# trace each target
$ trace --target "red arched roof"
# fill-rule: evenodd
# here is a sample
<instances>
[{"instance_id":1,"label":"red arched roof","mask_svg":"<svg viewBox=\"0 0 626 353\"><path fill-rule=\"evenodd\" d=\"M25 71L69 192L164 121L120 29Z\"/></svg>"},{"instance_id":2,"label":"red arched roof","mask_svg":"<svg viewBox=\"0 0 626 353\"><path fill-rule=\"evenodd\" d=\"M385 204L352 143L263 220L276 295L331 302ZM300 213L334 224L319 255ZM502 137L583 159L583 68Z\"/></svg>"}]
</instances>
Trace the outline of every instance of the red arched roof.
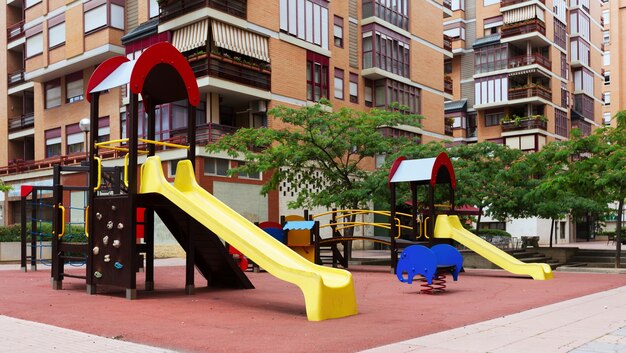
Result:
<instances>
[{"instance_id":1,"label":"red arched roof","mask_svg":"<svg viewBox=\"0 0 626 353\"><path fill-rule=\"evenodd\" d=\"M195 76L188 62L177 49L167 42L162 42L153 45L146 49L138 59L132 72L130 79L130 88L133 93L143 93L145 80L152 69L159 64L168 64L174 68L178 73L183 81L187 92L188 99L191 105L196 106L199 104L200 100L199 90ZM163 82L164 86L169 83Z\"/></svg>"},{"instance_id":2,"label":"red arched roof","mask_svg":"<svg viewBox=\"0 0 626 353\"><path fill-rule=\"evenodd\" d=\"M124 56L120 56L108 59L98 66L92 75L87 86L87 96L90 101L90 94L94 89L103 90L129 83L131 92L145 96L152 96L157 104L187 98L192 106L197 106L201 100L195 76L185 57L174 47L170 43L162 42L153 45L146 49L135 61L131 61Z\"/></svg>"},{"instance_id":3,"label":"red arched roof","mask_svg":"<svg viewBox=\"0 0 626 353\"><path fill-rule=\"evenodd\" d=\"M445 183L450 183L452 188L456 189L456 180L452 164L446 153L442 152L437 157L431 158L408 160L404 157L399 157L393 164L391 168L388 180L389 184L401 182L416 182L419 184L429 184L434 187L436 184Z\"/></svg>"}]
</instances>

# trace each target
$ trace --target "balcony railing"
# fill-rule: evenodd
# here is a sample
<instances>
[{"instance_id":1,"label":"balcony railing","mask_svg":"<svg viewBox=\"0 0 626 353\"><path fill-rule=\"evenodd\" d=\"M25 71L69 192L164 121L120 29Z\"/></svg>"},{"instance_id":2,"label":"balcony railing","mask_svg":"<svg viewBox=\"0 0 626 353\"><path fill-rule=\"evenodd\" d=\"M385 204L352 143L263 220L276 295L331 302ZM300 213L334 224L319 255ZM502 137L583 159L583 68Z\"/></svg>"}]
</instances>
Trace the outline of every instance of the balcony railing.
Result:
<instances>
[{"instance_id":1,"label":"balcony railing","mask_svg":"<svg viewBox=\"0 0 626 353\"><path fill-rule=\"evenodd\" d=\"M508 62L509 68L513 68L530 65L534 64L538 64L550 70L551 70L551 61L547 58L542 55L536 53L528 55L518 56L510 58Z\"/></svg>"},{"instance_id":2,"label":"balcony railing","mask_svg":"<svg viewBox=\"0 0 626 353\"><path fill-rule=\"evenodd\" d=\"M8 74L8 85L10 86L16 84L21 83L25 81L24 74L24 70L18 70L20 71L13 72Z\"/></svg>"},{"instance_id":3,"label":"balcony railing","mask_svg":"<svg viewBox=\"0 0 626 353\"><path fill-rule=\"evenodd\" d=\"M17 158L9 161L8 166L0 167L0 175L18 174L35 170L50 169L56 164L65 165L72 165L82 163L86 158L84 152L52 157L41 160L24 160ZM196 145L203 146L215 142L225 135L230 134L236 131L238 127L210 123L196 127ZM164 132L159 132L159 136L170 136L161 140L164 142L168 142L180 144L187 144L187 138L186 129L180 129ZM122 158L126 152L111 150L99 150L98 156L103 159L111 159ZM157 146L158 151L168 147ZM146 147L140 145L139 148L142 149Z\"/></svg>"},{"instance_id":4,"label":"balcony railing","mask_svg":"<svg viewBox=\"0 0 626 353\"><path fill-rule=\"evenodd\" d=\"M443 38L443 49L448 51L452 51L452 40L450 36L444 35Z\"/></svg>"},{"instance_id":5,"label":"balcony railing","mask_svg":"<svg viewBox=\"0 0 626 353\"><path fill-rule=\"evenodd\" d=\"M238 61L228 57L211 54L205 57L189 58L190 65L196 76L199 77L207 75L221 78L268 91L271 90L271 73L268 69Z\"/></svg>"},{"instance_id":6,"label":"balcony railing","mask_svg":"<svg viewBox=\"0 0 626 353\"><path fill-rule=\"evenodd\" d=\"M452 78L446 76L445 78L444 76L444 92L447 93L452 94L453 92L453 82Z\"/></svg>"},{"instance_id":7,"label":"balcony railing","mask_svg":"<svg viewBox=\"0 0 626 353\"><path fill-rule=\"evenodd\" d=\"M452 10L452 0L443 0L443 6L448 9L451 10Z\"/></svg>"},{"instance_id":8,"label":"balcony railing","mask_svg":"<svg viewBox=\"0 0 626 353\"><path fill-rule=\"evenodd\" d=\"M24 26L24 20L21 21L13 25L7 27L7 41L10 42L21 37L25 35Z\"/></svg>"},{"instance_id":9,"label":"balcony railing","mask_svg":"<svg viewBox=\"0 0 626 353\"><path fill-rule=\"evenodd\" d=\"M594 98L590 97L585 94L574 94L574 106L573 110L581 116L590 120L594 120Z\"/></svg>"},{"instance_id":10,"label":"balcony railing","mask_svg":"<svg viewBox=\"0 0 626 353\"><path fill-rule=\"evenodd\" d=\"M536 97L542 98L551 101L552 97L551 90L542 86L535 85L535 86L516 88L510 88L508 91L508 99L511 100L527 98Z\"/></svg>"},{"instance_id":11,"label":"balcony railing","mask_svg":"<svg viewBox=\"0 0 626 353\"><path fill-rule=\"evenodd\" d=\"M544 117L539 118L529 117L523 117L517 119L506 121L501 122L503 132L510 131L537 129L547 130L547 121Z\"/></svg>"},{"instance_id":12,"label":"balcony railing","mask_svg":"<svg viewBox=\"0 0 626 353\"><path fill-rule=\"evenodd\" d=\"M513 5L525 2L530 0L501 0L501 7L504 7ZM538 0L542 3L545 4L545 0Z\"/></svg>"},{"instance_id":13,"label":"balcony railing","mask_svg":"<svg viewBox=\"0 0 626 353\"><path fill-rule=\"evenodd\" d=\"M161 11L159 17L160 23L183 15L194 10L205 7L213 8L236 17L246 19L247 13L247 0L169 0L163 2L160 6Z\"/></svg>"},{"instance_id":14,"label":"balcony railing","mask_svg":"<svg viewBox=\"0 0 626 353\"><path fill-rule=\"evenodd\" d=\"M23 115L22 116L13 118L9 118L8 123L8 127L9 131L21 130L22 129L28 128L34 126L34 113L27 113Z\"/></svg>"},{"instance_id":15,"label":"balcony railing","mask_svg":"<svg viewBox=\"0 0 626 353\"><path fill-rule=\"evenodd\" d=\"M547 34L546 33L545 25L542 21L536 19L510 24L503 26L501 32L501 38L505 38L520 35L529 33L538 32L543 35Z\"/></svg>"}]
</instances>

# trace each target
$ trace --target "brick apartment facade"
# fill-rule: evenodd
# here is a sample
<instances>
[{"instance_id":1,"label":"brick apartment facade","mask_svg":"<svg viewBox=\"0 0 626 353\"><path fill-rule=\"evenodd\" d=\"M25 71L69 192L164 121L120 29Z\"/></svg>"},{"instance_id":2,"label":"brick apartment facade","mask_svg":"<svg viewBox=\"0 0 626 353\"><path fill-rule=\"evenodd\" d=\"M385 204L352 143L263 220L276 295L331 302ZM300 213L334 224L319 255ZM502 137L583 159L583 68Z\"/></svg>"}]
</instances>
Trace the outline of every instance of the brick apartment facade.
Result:
<instances>
[{"instance_id":1,"label":"brick apartment facade","mask_svg":"<svg viewBox=\"0 0 626 353\"><path fill-rule=\"evenodd\" d=\"M85 159L85 134L79 125L80 120L89 116L89 105L85 96L86 85L93 70L105 59L119 55L134 59L150 44L169 41L186 56L196 75L202 99L197 118L198 129L197 174L201 185L252 221L275 220L287 211L286 205L295 186L285 185L263 198L258 192L267 175L226 176L226 169L243 162L223 155L208 155L202 145L242 127L280 128L279 124L267 116L267 109L279 105L304 106L327 96L336 108L369 109L399 102L425 117L422 128L404 126L391 133L411 134L425 141L453 139L444 119L444 101L463 95L458 82L468 76L444 77L444 58L458 65L466 55L452 55L443 35L442 18L460 18L459 11L450 11L450 3L441 3L436 0L357 0L337 1L315 0L182 0L178 1L134 0L6 0L0 26L7 35L0 36L0 71L9 79L0 81L0 136L7 137L0 140L0 178L15 189L4 195L2 224L19 222L19 187L24 184L51 185L53 163L77 164ZM122 87L101 95L99 126L90 128L92 134L97 131L99 140L126 138L127 90ZM157 139L185 143L186 102L162 105L156 117ZM161 159L171 161L171 166L186 154L177 150L160 151ZM122 165L122 154L109 154L104 157L104 165ZM80 182L85 177L68 175L68 182ZM139 121L141 135L146 122ZM500 9L488 9L496 16ZM558 102L556 93L549 102ZM560 52L552 49L550 58ZM464 48L473 44L467 40Z\"/></svg>"}]
</instances>

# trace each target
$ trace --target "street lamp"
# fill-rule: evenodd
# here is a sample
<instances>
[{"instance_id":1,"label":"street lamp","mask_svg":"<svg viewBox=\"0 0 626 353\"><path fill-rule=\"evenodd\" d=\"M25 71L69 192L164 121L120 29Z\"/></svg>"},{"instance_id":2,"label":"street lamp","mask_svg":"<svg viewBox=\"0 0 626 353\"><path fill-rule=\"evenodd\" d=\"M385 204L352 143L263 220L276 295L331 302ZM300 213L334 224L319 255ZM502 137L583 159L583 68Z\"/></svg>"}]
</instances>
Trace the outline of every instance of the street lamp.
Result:
<instances>
[{"instance_id":1,"label":"street lamp","mask_svg":"<svg viewBox=\"0 0 626 353\"><path fill-rule=\"evenodd\" d=\"M85 133L85 137L84 142L85 144L86 162L89 163L89 143L88 134L90 131L90 119L88 118L84 118L80 120L79 125L80 130L84 132Z\"/></svg>"}]
</instances>

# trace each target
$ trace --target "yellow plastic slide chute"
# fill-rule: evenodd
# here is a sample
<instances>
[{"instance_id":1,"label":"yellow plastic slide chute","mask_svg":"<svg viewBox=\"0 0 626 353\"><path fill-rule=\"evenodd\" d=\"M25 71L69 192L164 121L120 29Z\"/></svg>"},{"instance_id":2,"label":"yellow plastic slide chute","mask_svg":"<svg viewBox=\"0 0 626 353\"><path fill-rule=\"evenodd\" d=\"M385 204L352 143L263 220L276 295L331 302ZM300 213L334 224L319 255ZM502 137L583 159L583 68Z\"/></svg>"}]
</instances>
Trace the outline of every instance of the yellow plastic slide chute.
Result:
<instances>
[{"instance_id":1,"label":"yellow plastic slide chute","mask_svg":"<svg viewBox=\"0 0 626 353\"><path fill-rule=\"evenodd\" d=\"M186 159L178 163L174 185L170 184L164 177L160 157L154 156L148 158L142 167L140 193L157 193L166 197L179 208L233 246L268 272L280 279L297 285L304 294L307 316L310 321L317 321L357 314L357 309L352 276L348 271L316 265L305 259L227 206L197 184L191 162Z\"/></svg>"},{"instance_id":2,"label":"yellow plastic slide chute","mask_svg":"<svg viewBox=\"0 0 626 353\"><path fill-rule=\"evenodd\" d=\"M534 280L545 280L553 278L553 273L550 266L544 263L525 263L519 260L465 229L457 216L438 215L435 226L435 238L450 238L462 244L494 264L511 273L531 276Z\"/></svg>"}]
</instances>

